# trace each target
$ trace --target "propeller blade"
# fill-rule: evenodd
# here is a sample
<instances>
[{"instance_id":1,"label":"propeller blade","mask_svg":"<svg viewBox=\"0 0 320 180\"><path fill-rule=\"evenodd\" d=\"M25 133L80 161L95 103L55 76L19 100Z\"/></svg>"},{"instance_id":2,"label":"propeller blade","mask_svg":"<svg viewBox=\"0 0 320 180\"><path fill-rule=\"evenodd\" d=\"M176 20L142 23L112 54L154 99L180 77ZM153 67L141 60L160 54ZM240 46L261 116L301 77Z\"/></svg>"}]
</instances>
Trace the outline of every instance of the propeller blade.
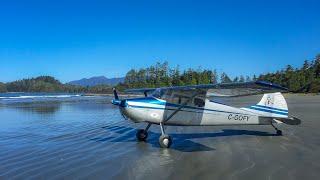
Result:
<instances>
[{"instance_id":1,"label":"propeller blade","mask_svg":"<svg viewBox=\"0 0 320 180\"><path fill-rule=\"evenodd\" d=\"M115 100L119 100L119 98L117 92L115 88L113 88L114 98Z\"/></svg>"}]
</instances>

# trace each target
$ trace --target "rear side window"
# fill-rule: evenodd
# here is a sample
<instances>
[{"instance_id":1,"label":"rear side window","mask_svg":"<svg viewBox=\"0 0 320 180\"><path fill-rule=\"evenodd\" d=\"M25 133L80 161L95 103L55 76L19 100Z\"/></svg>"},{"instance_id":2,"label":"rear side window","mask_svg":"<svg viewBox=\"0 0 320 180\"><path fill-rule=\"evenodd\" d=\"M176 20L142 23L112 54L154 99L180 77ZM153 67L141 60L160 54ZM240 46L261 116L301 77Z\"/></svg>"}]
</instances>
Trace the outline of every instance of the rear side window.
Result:
<instances>
[{"instance_id":1,"label":"rear side window","mask_svg":"<svg viewBox=\"0 0 320 180\"><path fill-rule=\"evenodd\" d=\"M198 107L204 107L205 105L205 101L202 99L198 98L194 98L194 105Z\"/></svg>"}]
</instances>

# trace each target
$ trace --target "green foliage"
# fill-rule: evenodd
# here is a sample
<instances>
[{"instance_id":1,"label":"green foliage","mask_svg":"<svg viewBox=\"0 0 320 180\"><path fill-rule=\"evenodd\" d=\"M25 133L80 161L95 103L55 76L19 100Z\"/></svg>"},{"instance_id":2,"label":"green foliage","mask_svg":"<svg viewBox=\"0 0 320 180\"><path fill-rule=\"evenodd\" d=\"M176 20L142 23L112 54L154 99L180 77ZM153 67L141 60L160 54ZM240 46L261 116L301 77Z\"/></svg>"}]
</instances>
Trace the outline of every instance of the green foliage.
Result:
<instances>
[{"instance_id":1,"label":"green foliage","mask_svg":"<svg viewBox=\"0 0 320 180\"><path fill-rule=\"evenodd\" d=\"M221 83L231 83L232 81L227 74L223 72L221 75L220 80L221 78Z\"/></svg>"},{"instance_id":2,"label":"green foliage","mask_svg":"<svg viewBox=\"0 0 320 180\"><path fill-rule=\"evenodd\" d=\"M87 92L92 93L96 93L100 94L107 93L112 93L113 91L112 92L112 87L108 85L95 85L97 86L88 87L86 90Z\"/></svg>"},{"instance_id":3,"label":"green foliage","mask_svg":"<svg viewBox=\"0 0 320 180\"><path fill-rule=\"evenodd\" d=\"M315 93L320 92L320 55L317 55L315 59L314 60L310 62L307 60L305 60L301 68L298 68L294 69L291 65L287 65L285 69L278 71L274 73L269 73L261 75L260 75L258 79L271 82L276 83L288 88L292 91L295 92L311 92Z\"/></svg>"},{"instance_id":4,"label":"green foliage","mask_svg":"<svg viewBox=\"0 0 320 180\"><path fill-rule=\"evenodd\" d=\"M7 92L7 89L5 84L0 82L0 93Z\"/></svg>"},{"instance_id":5,"label":"green foliage","mask_svg":"<svg viewBox=\"0 0 320 180\"><path fill-rule=\"evenodd\" d=\"M203 84L216 83L218 78L217 74L215 70L213 71L205 69L203 71L200 66L197 70L189 68L181 73L179 66L173 68L169 67L168 62L161 63L159 62L147 68L142 68L138 70L132 68L126 75L124 84L118 84L117 89L134 88L151 87L149 88L168 86L194 85L199 84Z\"/></svg>"},{"instance_id":6,"label":"green foliage","mask_svg":"<svg viewBox=\"0 0 320 180\"><path fill-rule=\"evenodd\" d=\"M0 91L6 92L6 90L10 92L60 92L79 93L111 93L112 91L112 87L105 85L101 85L90 87L86 87L78 86L67 84L62 84L61 82L50 76L40 76L38 77L29 79L25 79L12 82L8 83L2 88L1 82L0 85Z\"/></svg>"},{"instance_id":7,"label":"green foliage","mask_svg":"<svg viewBox=\"0 0 320 180\"><path fill-rule=\"evenodd\" d=\"M214 71L199 68L196 70L190 68L181 72L178 66L174 68L170 68L167 62L162 63L156 63L156 65L146 68L137 70L135 69L130 70L126 75L125 82L124 84L120 84L117 88L123 89L130 88L154 87L169 86L191 85L202 84L217 83L219 77L215 69ZM320 54L312 61L305 60L301 68L295 68L288 64L286 68L274 73L269 73L258 76L254 75L252 78L249 76L242 76L236 77L232 80L225 72L221 73L220 78L220 83L243 82L248 82L254 80L262 80L276 83L288 88L294 92L320 92Z\"/></svg>"},{"instance_id":8,"label":"green foliage","mask_svg":"<svg viewBox=\"0 0 320 180\"><path fill-rule=\"evenodd\" d=\"M48 76L40 76L36 78L26 79L20 80L8 83L6 84L8 92L62 92L64 91L64 87L62 83L52 77Z\"/></svg>"}]
</instances>

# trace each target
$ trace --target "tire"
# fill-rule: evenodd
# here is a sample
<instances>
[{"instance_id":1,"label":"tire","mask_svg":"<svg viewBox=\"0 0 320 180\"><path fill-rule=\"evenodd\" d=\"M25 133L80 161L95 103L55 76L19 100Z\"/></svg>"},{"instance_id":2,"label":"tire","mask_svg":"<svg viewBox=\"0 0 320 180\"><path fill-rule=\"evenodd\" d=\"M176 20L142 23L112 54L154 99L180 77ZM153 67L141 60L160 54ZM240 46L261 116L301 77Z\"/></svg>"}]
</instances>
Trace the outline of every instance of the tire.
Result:
<instances>
[{"instance_id":1,"label":"tire","mask_svg":"<svg viewBox=\"0 0 320 180\"><path fill-rule=\"evenodd\" d=\"M282 136L282 131L281 130L277 130L277 132L276 132L278 136Z\"/></svg>"},{"instance_id":2,"label":"tire","mask_svg":"<svg viewBox=\"0 0 320 180\"><path fill-rule=\"evenodd\" d=\"M143 129L139 129L136 134L137 140L140 141L145 141L146 140L148 136L148 132Z\"/></svg>"},{"instance_id":3,"label":"tire","mask_svg":"<svg viewBox=\"0 0 320 180\"><path fill-rule=\"evenodd\" d=\"M171 146L172 142L172 138L168 135L164 134L166 135L161 135L159 138L159 143L160 147L165 148L169 148Z\"/></svg>"}]
</instances>

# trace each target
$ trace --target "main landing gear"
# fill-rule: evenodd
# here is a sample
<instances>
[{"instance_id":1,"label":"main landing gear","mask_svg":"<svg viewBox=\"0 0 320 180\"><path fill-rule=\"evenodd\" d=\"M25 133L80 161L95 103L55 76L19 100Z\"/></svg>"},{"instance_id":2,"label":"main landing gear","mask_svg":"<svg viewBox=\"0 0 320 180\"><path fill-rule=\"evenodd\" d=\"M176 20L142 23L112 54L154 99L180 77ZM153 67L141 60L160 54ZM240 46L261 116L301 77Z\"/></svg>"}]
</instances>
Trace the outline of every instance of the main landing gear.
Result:
<instances>
[{"instance_id":1,"label":"main landing gear","mask_svg":"<svg viewBox=\"0 0 320 180\"><path fill-rule=\"evenodd\" d=\"M278 129L278 128L273 125L273 123L271 123L271 126L276 130L276 134L279 136L282 136L282 131Z\"/></svg>"},{"instance_id":2,"label":"main landing gear","mask_svg":"<svg viewBox=\"0 0 320 180\"><path fill-rule=\"evenodd\" d=\"M160 123L161 132L161 136L159 138L159 143L160 147L164 148L168 148L170 147L172 143L172 139L169 135L165 134L164 127L162 123ZM136 136L139 142L140 141L144 141L146 140L148 136L148 132L147 132L151 125L151 123L149 123L145 129L139 129L136 134Z\"/></svg>"},{"instance_id":3,"label":"main landing gear","mask_svg":"<svg viewBox=\"0 0 320 180\"><path fill-rule=\"evenodd\" d=\"M139 129L136 134L137 139L140 141L145 141L146 140L148 136L148 132L147 132L151 125L151 123L149 123L145 129Z\"/></svg>"},{"instance_id":4,"label":"main landing gear","mask_svg":"<svg viewBox=\"0 0 320 180\"><path fill-rule=\"evenodd\" d=\"M159 141L160 147L164 148L168 148L170 147L172 143L172 139L169 135L165 134L164 128L162 123L160 123L161 133L163 134L159 137Z\"/></svg>"}]
</instances>

